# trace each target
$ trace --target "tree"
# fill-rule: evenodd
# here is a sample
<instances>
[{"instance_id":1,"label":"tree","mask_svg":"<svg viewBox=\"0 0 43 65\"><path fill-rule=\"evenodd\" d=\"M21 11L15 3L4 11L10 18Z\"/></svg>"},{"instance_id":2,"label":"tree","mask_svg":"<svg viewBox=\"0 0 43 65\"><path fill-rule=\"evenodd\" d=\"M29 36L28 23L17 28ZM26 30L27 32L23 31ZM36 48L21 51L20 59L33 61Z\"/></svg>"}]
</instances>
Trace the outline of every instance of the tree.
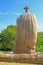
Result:
<instances>
[{"instance_id":1,"label":"tree","mask_svg":"<svg viewBox=\"0 0 43 65\"><path fill-rule=\"evenodd\" d=\"M13 46L15 40L16 30L16 26L12 25L9 25L8 27L1 32L0 39L1 50L11 50Z\"/></svg>"},{"instance_id":2,"label":"tree","mask_svg":"<svg viewBox=\"0 0 43 65\"><path fill-rule=\"evenodd\" d=\"M8 50L12 50L14 42L15 42L16 30L16 26L12 25L8 25L10 26L7 26L7 28L1 31L0 36L0 50L6 50L4 51ZM38 32L37 39L36 51L37 51L40 52L38 51L43 52L43 32Z\"/></svg>"},{"instance_id":3,"label":"tree","mask_svg":"<svg viewBox=\"0 0 43 65\"><path fill-rule=\"evenodd\" d=\"M36 51L38 51L43 52L43 32L38 32L37 40Z\"/></svg>"}]
</instances>

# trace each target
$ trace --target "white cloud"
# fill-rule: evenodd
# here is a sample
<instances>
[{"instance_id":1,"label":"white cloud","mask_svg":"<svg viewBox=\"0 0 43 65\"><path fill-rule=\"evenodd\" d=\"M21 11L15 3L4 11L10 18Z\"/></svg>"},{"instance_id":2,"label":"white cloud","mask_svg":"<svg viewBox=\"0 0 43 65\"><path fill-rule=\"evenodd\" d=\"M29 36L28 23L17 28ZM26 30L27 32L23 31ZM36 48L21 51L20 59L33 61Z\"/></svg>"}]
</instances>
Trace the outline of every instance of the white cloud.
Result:
<instances>
[{"instance_id":1,"label":"white cloud","mask_svg":"<svg viewBox=\"0 0 43 65\"><path fill-rule=\"evenodd\" d=\"M5 12L0 12L0 15L7 15L9 13Z\"/></svg>"},{"instance_id":2,"label":"white cloud","mask_svg":"<svg viewBox=\"0 0 43 65\"><path fill-rule=\"evenodd\" d=\"M13 13L13 14L18 16L19 15L21 14L19 13Z\"/></svg>"},{"instance_id":3,"label":"white cloud","mask_svg":"<svg viewBox=\"0 0 43 65\"><path fill-rule=\"evenodd\" d=\"M13 14L17 16L21 14L19 13L15 13L17 12L12 13L2 12L0 12L0 15L4 15Z\"/></svg>"}]
</instances>

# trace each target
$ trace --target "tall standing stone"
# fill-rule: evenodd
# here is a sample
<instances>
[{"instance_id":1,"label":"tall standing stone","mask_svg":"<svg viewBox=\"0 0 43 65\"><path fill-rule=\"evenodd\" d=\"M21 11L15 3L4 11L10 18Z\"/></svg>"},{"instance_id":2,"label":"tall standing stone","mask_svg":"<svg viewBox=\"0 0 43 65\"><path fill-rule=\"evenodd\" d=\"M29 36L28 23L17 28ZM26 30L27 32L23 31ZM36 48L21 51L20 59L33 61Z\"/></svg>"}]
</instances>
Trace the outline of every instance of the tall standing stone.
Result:
<instances>
[{"instance_id":1,"label":"tall standing stone","mask_svg":"<svg viewBox=\"0 0 43 65\"><path fill-rule=\"evenodd\" d=\"M28 7L27 6L23 9L25 9L25 13L21 15L20 16L17 20L17 27L16 36L16 40L14 46L13 52L17 54L21 54L26 53L26 54L30 53L34 53L35 51L36 46L37 34L37 23L36 16L34 14L30 13L28 13Z\"/></svg>"}]
</instances>

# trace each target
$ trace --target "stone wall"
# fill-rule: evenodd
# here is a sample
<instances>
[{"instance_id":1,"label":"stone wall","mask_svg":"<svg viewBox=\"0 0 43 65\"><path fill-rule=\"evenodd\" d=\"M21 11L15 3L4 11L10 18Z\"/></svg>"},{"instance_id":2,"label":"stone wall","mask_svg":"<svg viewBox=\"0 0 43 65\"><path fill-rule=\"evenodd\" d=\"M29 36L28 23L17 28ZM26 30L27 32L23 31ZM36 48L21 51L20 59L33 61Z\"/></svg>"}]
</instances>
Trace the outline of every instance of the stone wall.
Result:
<instances>
[{"instance_id":1,"label":"stone wall","mask_svg":"<svg viewBox=\"0 0 43 65\"><path fill-rule=\"evenodd\" d=\"M41 64L39 63L43 64L43 53L36 53L34 54L0 54L0 61L3 62L20 62L33 63L37 63Z\"/></svg>"}]
</instances>

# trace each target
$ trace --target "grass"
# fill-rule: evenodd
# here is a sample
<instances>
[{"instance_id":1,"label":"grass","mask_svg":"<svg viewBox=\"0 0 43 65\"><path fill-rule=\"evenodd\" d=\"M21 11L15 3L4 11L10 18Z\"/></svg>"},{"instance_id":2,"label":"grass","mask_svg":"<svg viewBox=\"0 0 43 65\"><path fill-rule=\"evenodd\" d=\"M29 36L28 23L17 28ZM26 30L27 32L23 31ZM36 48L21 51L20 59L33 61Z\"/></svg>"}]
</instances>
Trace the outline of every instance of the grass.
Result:
<instances>
[{"instance_id":1,"label":"grass","mask_svg":"<svg viewBox=\"0 0 43 65\"><path fill-rule=\"evenodd\" d=\"M0 51L0 54L4 54L5 52L4 51Z\"/></svg>"},{"instance_id":2,"label":"grass","mask_svg":"<svg viewBox=\"0 0 43 65\"><path fill-rule=\"evenodd\" d=\"M0 65L41 65L39 64L35 64L23 63L17 63L13 62L15 63L11 62L12 63L8 62L0 62Z\"/></svg>"},{"instance_id":3,"label":"grass","mask_svg":"<svg viewBox=\"0 0 43 65\"><path fill-rule=\"evenodd\" d=\"M10 53L10 51L0 51L0 54L3 54Z\"/></svg>"}]
</instances>

